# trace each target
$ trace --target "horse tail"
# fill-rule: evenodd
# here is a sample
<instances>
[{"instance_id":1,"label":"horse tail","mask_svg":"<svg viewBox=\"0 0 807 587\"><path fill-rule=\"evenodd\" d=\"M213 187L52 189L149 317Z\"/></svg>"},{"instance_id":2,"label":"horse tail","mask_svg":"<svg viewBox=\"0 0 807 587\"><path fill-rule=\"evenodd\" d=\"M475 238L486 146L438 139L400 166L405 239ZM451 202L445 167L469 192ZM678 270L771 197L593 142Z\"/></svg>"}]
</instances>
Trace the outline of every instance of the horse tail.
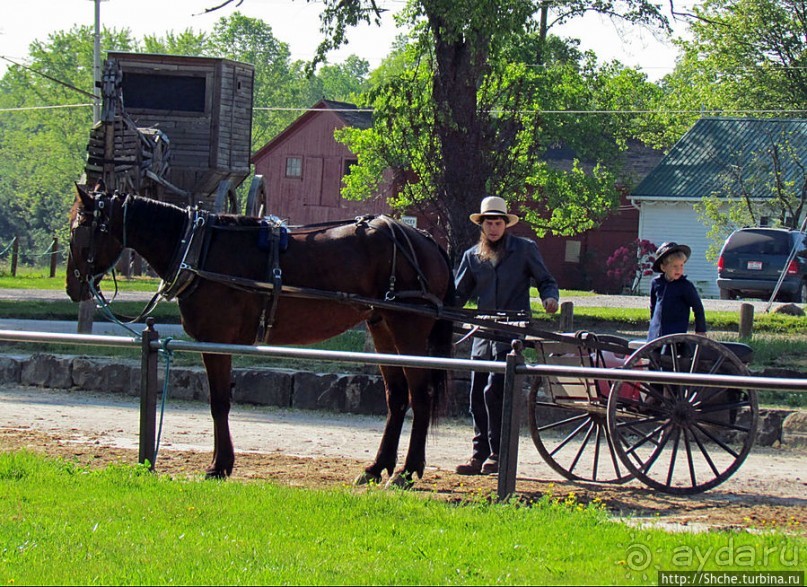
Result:
<instances>
[{"instance_id":1,"label":"horse tail","mask_svg":"<svg viewBox=\"0 0 807 587\"><path fill-rule=\"evenodd\" d=\"M454 324L453 320L442 318L437 320L433 326L429 336L429 354L436 357L451 358L453 354ZM431 420L435 424L443 412L451 382L450 371L446 369L432 369L432 383ZM448 286L442 300L444 306L453 307L456 303L456 293L451 266L446 252L442 247L438 247L444 257L449 275Z\"/></svg>"}]
</instances>

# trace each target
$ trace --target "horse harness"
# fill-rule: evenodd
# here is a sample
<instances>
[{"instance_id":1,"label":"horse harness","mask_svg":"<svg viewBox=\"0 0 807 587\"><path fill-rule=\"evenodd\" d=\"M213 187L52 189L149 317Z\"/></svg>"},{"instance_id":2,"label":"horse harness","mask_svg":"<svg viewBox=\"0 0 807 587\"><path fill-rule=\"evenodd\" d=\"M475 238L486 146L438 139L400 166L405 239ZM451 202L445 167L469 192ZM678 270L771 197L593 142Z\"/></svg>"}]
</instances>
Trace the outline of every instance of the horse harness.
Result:
<instances>
[{"instance_id":1,"label":"horse harness","mask_svg":"<svg viewBox=\"0 0 807 587\"><path fill-rule=\"evenodd\" d=\"M331 292L283 285L280 255L288 247L288 229L283 221L275 216L267 216L261 219L259 225L229 225L220 223L218 215L189 206L182 237L178 244L167 276L160 285L157 295L167 300L180 299L191 294L199 284L199 278L223 284L233 288L265 295L265 300L256 334L256 340L263 340L265 333L274 323L280 293L294 297L328 299L377 307L381 301L344 292ZM424 299L438 308L442 307L442 301L428 290L428 282L420 266L413 243L401 224L386 215L376 216L366 215L353 220L304 226L298 228L311 228L342 225L347 222L382 231L393 243L389 285L381 305L388 307L394 305L396 299ZM258 229L257 244L259 249L268 253L265 279L260 281L211 271L204 268L214 230L242 231ZM397 291L396 284L399 254L406 259L416 272L420 290ZM381 227L370 224L375 219L381 220Z\"/></svg>"},{"instance_id":2,"label":"horse harness","mask_svg":"<svg viewBox=\"0 0 807 587\"><path fill-rule=\"evenodd\" d=\"M150 312L160 297L169 300L190 295L197 286L200 278L252 293L264 294L266 298L255 340L262 340L266 330L273 325L279 293L300 298L323 299L372 307L411 312L435 318L467 323L474 327L469 336L481 330L489 337L519 337L525 334L563 342L577 341L580 345L584 339L586 348L624 352L622 345L581 332L572 335L550 332L535 328L529 322L529 316L502 314L495 316L481 316L469 310L444 307L442 301L428 290L428 282L421 268L413 245L402 225L390 217L366 215L347 221L325 223L297 228L311 228L342 225L351 222L383 232L393 243L391 270L388 289L383 299L369 298L348 292L330 291L283 285L280 255L287 245L288 231L281 220L272 216L262 219L259 227L258 248L268 251L266 280L260 281L205 270L204 265L211 239L212 229L227 230L255 230L255 226L235 226L218 224L218 215L193 207L187 207L182 239L178 242L168 274L143 312L131 322L139 320ZM79 210L78 215L85 217L92 214L91 225L81 224L78 218L74 223L70 252L75 257L73 246L87 246L87 274L82 276L76 268L76 277L90 285L97 276L94 272L96 233L109 233L112 210L111 200L107 207L103 193L94 193L95 204L93 212ZM421 290L396 291L398 254L403 256L416 271ZM129 195L123 196L122 211L123 216L122 245L126 248L126 226ZM401 302L400 299L426 300L428 305ZM375 219L382 221L382 228L369 224ZM112 199L122 196L116 192Z\"/></svg>"}]
</instances>

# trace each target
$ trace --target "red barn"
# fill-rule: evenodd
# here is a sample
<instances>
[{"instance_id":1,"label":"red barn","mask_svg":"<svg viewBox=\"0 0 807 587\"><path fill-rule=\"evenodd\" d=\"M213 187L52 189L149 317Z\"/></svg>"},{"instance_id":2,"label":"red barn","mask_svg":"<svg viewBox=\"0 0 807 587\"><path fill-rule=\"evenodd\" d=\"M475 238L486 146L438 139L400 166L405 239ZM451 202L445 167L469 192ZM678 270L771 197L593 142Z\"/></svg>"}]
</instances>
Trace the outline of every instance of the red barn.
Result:
<instances>
[{"instance_id":1,"label":"red barn","mask_svg":"<svg viewBox=\"0 0 807 587\"><path fill-rule=\"evenodd\" d=\"M300 225L341 220L365 214L390 213L386 200L389 188L370 200L356 202L343 199L340 194L343 178L349 171L349 166L357 161L355 156L346 146L334 140L334 131L346 127L369 128L372 124L371 112L359 109L352 104L323 100L315 105L254 154L252 158L256 175L263 175L266 189L265 211L296 225Z\"/></svg>"}]
</instances>

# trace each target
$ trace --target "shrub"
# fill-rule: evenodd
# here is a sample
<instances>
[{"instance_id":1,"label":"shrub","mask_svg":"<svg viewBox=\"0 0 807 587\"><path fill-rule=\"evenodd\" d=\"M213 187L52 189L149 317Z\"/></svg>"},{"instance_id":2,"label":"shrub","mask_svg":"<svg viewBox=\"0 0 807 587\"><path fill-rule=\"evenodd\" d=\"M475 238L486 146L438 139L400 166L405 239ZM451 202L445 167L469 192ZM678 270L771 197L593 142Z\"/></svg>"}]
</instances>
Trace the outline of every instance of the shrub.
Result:
<instances>
[{"instance_id":1,"label":"shrub","mask_svg":"<svg viewBox=\"0 0 807 587\"><path fill-rule=\"evenodd\" d=\"M619 293L627 292L634 293L638 291L642 277L652 275L652 265L655 260L656 245L648 240L636 239L630 243L619 247L609 256L606 262L607 271L606 276L612 288Z\"/></svg>"}]
</instances>

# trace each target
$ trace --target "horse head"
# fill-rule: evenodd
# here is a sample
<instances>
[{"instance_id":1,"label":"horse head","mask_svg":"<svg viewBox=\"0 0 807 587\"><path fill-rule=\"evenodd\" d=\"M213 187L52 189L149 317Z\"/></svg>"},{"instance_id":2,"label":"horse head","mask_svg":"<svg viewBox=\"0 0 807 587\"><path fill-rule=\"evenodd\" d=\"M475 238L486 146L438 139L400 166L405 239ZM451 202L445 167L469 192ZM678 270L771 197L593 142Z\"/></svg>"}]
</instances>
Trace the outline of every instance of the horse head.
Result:
<instances>
[{"instance_id":1,"label":"horse head","mask_svg":"<svg viewBox=\"0 0 807 587\"><path fill-rule=\"evenodd\" d=\"M66 291L71 300L76 302L90 299L104 275L114 266L124 249L123 224L125 196L100 192L90 192L77 185L77 197L70 214L70 240L66 282Z\"/></svg>"}]
</instances>

